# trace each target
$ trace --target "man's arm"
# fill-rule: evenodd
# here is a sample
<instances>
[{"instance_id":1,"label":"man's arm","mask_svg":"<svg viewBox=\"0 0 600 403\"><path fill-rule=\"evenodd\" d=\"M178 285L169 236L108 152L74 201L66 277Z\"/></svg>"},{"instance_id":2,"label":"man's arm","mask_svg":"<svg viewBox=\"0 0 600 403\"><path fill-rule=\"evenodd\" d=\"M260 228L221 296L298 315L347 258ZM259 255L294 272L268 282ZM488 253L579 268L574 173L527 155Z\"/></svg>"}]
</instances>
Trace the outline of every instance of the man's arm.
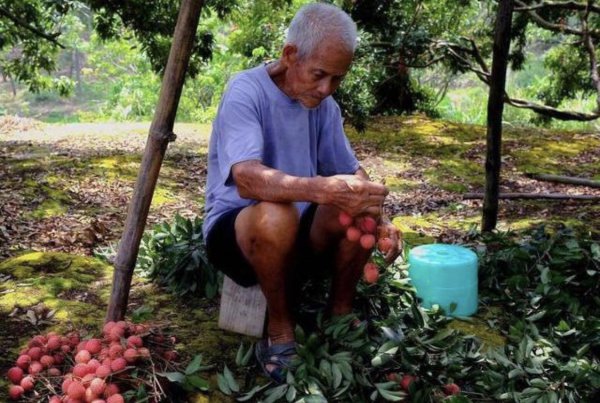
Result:
<instances>
[{"instance_id":1,"label":"man's arm","mask_svg":"<svg viewBox=\"0 0 600 403\"><path fill-rule=\"evenodd\" d=\"M241 197L255 200L277 202L289 202L306 201L321 204L333 205L352 215L357 215L368 211L374 207L381 206L387 193L387 188L383 185L368 181L357 175L336 175L329 177L299 177L286 174L281 171L267 167L257 160L236 163L232 168L232 176Z\"/></svg>"}]
</instances>

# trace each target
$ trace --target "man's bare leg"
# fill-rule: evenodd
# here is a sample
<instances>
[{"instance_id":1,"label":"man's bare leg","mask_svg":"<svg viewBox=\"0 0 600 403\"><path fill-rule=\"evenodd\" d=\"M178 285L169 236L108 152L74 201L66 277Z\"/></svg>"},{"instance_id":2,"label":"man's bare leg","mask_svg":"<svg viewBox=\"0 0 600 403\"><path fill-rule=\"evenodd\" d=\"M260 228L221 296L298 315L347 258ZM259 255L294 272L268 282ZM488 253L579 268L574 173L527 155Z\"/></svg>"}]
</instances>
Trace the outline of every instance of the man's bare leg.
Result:
<instances>
[{"instance_id":1,"label":"man's bare leg","mask_svg":"<svg viewBox=\"0 0 600 403\"><path fill-rule=\"evenodd\" d=\"M294 324L290 313L286 291L286 279L293 262L299 222L299 213L293 204L261 202L255 205L244 208L237 217L235 224L237 242L246 258L255 270L259 283L267 302L268 310L268 335L272 344L280 344L294 341Z\"/></svg>"},{"instance_id":2,"label":"man's bare leg","mask_svg":"<svg viewBox=\"0 0 600 403\"><path fill-rule=\"evenodd\" d=\"M338 218L340 210L331 206L318 206L310 233L311 246L318 253L322 253L333 248L334 256L331 290L328 310L331 315L344 315L352 312L352 303L356 293L356 286L362 274L364 266L371 254L371 250L366 250L361 247L359 242L349 242L345 236L345 228L339 223Z\"/></svg>"}]
</instances>

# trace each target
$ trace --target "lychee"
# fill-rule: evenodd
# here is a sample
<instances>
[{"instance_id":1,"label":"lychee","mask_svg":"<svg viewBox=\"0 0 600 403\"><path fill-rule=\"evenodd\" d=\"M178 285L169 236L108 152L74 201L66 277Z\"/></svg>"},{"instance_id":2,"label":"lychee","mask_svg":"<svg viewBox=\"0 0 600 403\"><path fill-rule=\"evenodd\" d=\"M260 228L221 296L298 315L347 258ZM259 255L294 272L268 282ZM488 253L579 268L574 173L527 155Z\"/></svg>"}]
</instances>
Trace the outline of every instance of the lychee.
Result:
<instances>
[{"instance_id":1,"label":"lychee","mask_svg":"<svg viewBox=\"0 0 600 403\"><path fill-rule=\"evenodd\" d=\"M26 376L21 380L20 385L26 392L32 390L34 387L35 382L33 377L29 375L27 376Z\"/></svg>"},{"instance_id":2,"label":"lychee","mask_svg":"<svg viewBox=\"0 0 600 403\"><path fill-rule=\"evenodd\" d=\"M23 370L19 367L13 367L8 370L7 375L9 380L14 384L19 384L23 378L24 374Z\"/></svg>"},{"instance_id":3,"label":"lychee","mask_svg":"<svg viewBox=\"0 0 600 403\"><path fill-rule=\"evenodd\" d=\"M112 371L111 370L110 366L102 365L96 369L95 374L96 376L100 378L104 378L110 375Z\"/></svg>"},{"instance_id":4,"label":"lychee","mask_svg":"<svg viewBox=\"0 0 600 403\"><path fill-rule=\"evenodd\" d=\"M386 237L385 237L378 239L378 248L381 252L385 254L386 253L393 247L393 242L390 238Z\"/></svg>"},{"instance_id":5,"label":"lychee","mask_svg":"<svg viewBox=\"0 0 600 403\"><path fill-rule=\"evenodd\" d=\"M443 389L445 394L448 395L456 395L460 394L461 390L459 386L457 384L453 383L448 383L450 384L443 385Z\"/></svg>"},{"instance_id":6,"label":"lychee","mask_svg":"<svg viewBox=\"0 0 600 403\"><path fill-rule=\"evenodd\" d=\"M143 346L143 342L141 338L142 337L137 336L133 335L135 336L130 336L127 340L127 347L134 348L138 348Z\"/></svg>"},{"instance_id":7,"label":"lychee","mask_svg":"<svg viewBox=\"0 0 600 403\"><path fill-rule=\"evenodd\" d=\"M85 349L89 351L91 355L99 353L101 351L102 347L101 341L98 339L91 339L86 342L86 347Z\"/></svg>"},{"instance_id":8,"label":"lychee","mask_svg":"<svg viewBox=\"0 0 600 403\"><path fill-rule=\"evenodd\" d=\"M342 210L339 214L338 218L339 222L343 227L347 227L351 225L353 221L353 217L352 217L347 213L343 211Z\"/></svg>"},{"instance_id":9,"label":"lychee","mask_svg":"<svg viewBox=\"0 0 600 403\"><path fill-rule=\"evenodd\" d=\"M364 281L370 284L376 283L379 277L379 272L378 268L376 264L372 262L369 262L365 264L363 271Z\"/></svg>"},{"instance_id":10,"label":"lychee","mask_svg":"<svg viewBox=\"0 0 600 403\"><path fill-rule=\"evenodd\" d=\"M107 398L106 403L124 403L124 399L122 395L118 393L116 394L114 394Z\"/></svg>"},{"instance_id":11,"label":"lychee","mask_svg":"<svg viewBox=\"0 0 600 403\"><path fill-rule=\"evenodd\" d=\"M28 370L29 374L34 375L35 375L41 372L44 368L42 364L38 361L33 361L30 365Z\"/></svg>"},{"instance_id":12,"label":"lychee","mask_svg":"<svg viewBox=\"0 0 600 403\"><path fill-rule=\"evenodd\" d=\"M68 397L72 399L74 399L81 400L85 398L85 388L80 382L74 381L68 386L67 393Z\"/></svg>"},{"instance_id":13,"label":"lychee","mask_svg":"<svg viewBox=\"0 0 600 403\"><path fill-rule=\"evenodd\" d=\"M23 354L18 357L16 361L16 365L22 369L28 369L29 365L30 364L32 360L30 356L26 354Z\"/></svg>"},{"instance_id":14,"label":"lychee","mask_svg":"<svg viewBox=\"0 0 600 403\"><path fill-rule=\"evenodd\" d=\"M51 367L54 363L55 361L53 357L48 355L45 355L40 358L40 362L43 366L45 368Z\"/></svg>"},{"instance_id":15,"label":"lychee","mask_svg":"<svg viewBox=\"0 0 600 403\"><path fill-rule=\"evenodd\" d=\"M56 336L52 336L50 337L49 337L47 342L46 347L48 351L53 351L59 349L61 346L61 342L60 337Z\"/></svg>"},{"instance_id":16,"label":"lychee","mask_svg":"<svg viewBox=\"0 0 600 403\"><path fill-rule=\"evenodd\" d=\"M91 355L89 351L84 349L80 351L75 355L75 362L80 364L82 363L84 364L90 361L91 359Z\"/></svg>"},{"instance_id":17,"label":"lychee","mask_svg":"<svg viewBox=\"0 0 600 403\"><path fill-rule=\"evenodd\" d=\"M118 357L120 358L117 358L111 362L111 369L113 372L117 372L122 370L127 366L127 362L124 358Z\"/></svg>"},{"instance_id":18,"label":"lychee","mask_svg":"<svg viewBox=\"0 0 600 403\"><path fill-rule=\"evenodd\" d=\"M359 229L353 226L351 226L347 228L346 233L346 238L351 242L355 242L359 240L361 236L361 233Z\"/></svg>"},{"instance_id":19,"label":"lychee","mask_svg":"<svg viewBox=\"0 0 600 403\"><path fill-rule=\"evenodd\" d=\"M360 238L360 243L363 248L367 250L368 250L372 249L375 244L376 240L375 241L375 236L371 234L362 234Z\"/></svg>"},{"instance_id":20,"label":"lychee","mask_svg":"<svg viewBox=\"0 0 600 403\"><path fill-rule=\"evenodd\" d=\"M91 389L96 396L101 396L103 393L106 387L106 385L105 381L99 378L96 378L92 380L90 384L89 389Z\"/></svg>"},{"instance_id":21,"label":"lychee","mask_svg":"<svg viewBox=\"0 0 600 403\"><path fill-rule=\"evenodd\" d=\"M360 230L364 233L370 234L374 234L376 232L377 228L377 223L375 219L373 217L369 216L363 216L359 221L359 226Z\"/></svg>"},{"instance_id":22,"label":"lychee","mask_svg":"<svg viewBox=\"0 0 600 403\"><path fill-rule=\"evenodd\" d=\"M24 389L19 385L11 385L9 389L9 397L14 400L19 400L23 394L24 393Z\"/></svg>"}]
</instances>

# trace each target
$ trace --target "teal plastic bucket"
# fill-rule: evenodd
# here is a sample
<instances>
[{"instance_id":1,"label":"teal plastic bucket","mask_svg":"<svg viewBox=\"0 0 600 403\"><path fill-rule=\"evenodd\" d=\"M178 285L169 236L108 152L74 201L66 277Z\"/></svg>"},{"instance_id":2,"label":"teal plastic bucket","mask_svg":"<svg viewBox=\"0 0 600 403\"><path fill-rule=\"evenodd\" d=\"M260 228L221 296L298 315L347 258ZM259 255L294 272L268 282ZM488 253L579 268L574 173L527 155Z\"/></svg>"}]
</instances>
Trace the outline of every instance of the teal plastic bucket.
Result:
<instances>
[{"instance_id":1,"label":"teal plastic bucket","mask_svg":"<svg viewBox=\"0 0 600 403\"><path fill-rule=\"evenodd\" d=\"M461 246L445 244L429 244L419 246L410 250L408 259L409 265L409 275L418 297L422 299L422 306L429 309L436 303L442 308L448 316L471 316L477 311L478 301L478 262L477 255L471 250Z\"/></svg>"}]
</instances>

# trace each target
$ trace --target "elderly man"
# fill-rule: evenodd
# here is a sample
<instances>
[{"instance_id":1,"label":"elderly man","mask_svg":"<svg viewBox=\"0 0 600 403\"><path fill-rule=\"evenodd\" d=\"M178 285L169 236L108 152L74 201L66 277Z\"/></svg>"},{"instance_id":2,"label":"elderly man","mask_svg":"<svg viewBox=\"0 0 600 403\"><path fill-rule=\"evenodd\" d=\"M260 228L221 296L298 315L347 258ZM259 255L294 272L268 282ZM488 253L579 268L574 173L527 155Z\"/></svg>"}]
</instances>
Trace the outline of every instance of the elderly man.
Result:
<instances>
[{"instance_id":1,"label":"elderly man","mask_svg":"<svg viewBox=\"0 0 600 403\"><path fill-rule=\"evenodd\" d=\"M335 6L315 2L303 7L292 20L280 60L239 73L233 78L223 96L213 128L210 143L204 231L209 259L218 268L243 287L259 283L266 298L268 309L268 337L257 345L257 355L265 372L277 382L283 382L285 370L295 353L294 334L295 321L291 312L290 299L299 273L309 270L305 263L319 261L328 264L332 274L329 315L350 314L357 284L371 251L346 238L346 228L337 220L341 211L355 217L371 216L378 221L378 232L392 239L393 246L385 257L390 262L399 254L399 234L396 228L380 214L387 191L385 186L369 181L368 175L360 166L345 135L339 107L331 96L349 70L356 45L356 26L347 14Z\"/></svg>"}]
</instances>

